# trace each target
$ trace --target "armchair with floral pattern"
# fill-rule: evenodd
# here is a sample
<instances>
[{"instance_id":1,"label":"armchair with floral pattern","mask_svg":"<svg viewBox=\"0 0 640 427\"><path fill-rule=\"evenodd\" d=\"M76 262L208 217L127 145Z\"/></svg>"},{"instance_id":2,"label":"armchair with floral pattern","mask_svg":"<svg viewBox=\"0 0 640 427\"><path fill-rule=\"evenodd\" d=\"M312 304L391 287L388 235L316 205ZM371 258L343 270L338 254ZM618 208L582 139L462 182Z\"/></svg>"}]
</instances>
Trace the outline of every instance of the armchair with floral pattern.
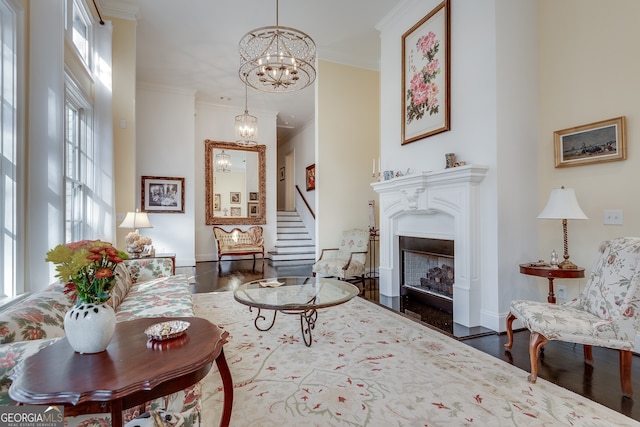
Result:
<instances>
[{"instance_id":1,"label":"armchair with floral pattern","mask_svg":"<svg viewBox=\"0 0 640 427\"><path fill-rule=\"evenodd\" d=\"M593 267L584 290L576 299L563 304L554 304L532 301L519 300L513 301L506 322L508 342L505 346L507 350L511 349L513 342L512 322L519 318L531 332L529 350L531 366L531 373L527 379L534 384L537 378L539 354L544 345L552 339L584 345L585 363L593 364L591 345L620 350L620 369L622 394L627 397L632 397L631 374L632 353L636 336L640 330L640 238L624 237L605 242L601 245L599 255Z\"/></svg>"},{"instance_id":2,"label":"armchair with floral pattern","mask_svg":"<svg viewBox=\"0 0 640 427\"><path fill-rule=\"evenodd\" d=\"M320 257L311 269L314 275L319 274L344 280L361 282L364 290L364 280L366 256L368 252L369 234L368 230L358 229L351 229L343 232L338 248L330 248L322 249Z\"/></svg>"}]
</instances>

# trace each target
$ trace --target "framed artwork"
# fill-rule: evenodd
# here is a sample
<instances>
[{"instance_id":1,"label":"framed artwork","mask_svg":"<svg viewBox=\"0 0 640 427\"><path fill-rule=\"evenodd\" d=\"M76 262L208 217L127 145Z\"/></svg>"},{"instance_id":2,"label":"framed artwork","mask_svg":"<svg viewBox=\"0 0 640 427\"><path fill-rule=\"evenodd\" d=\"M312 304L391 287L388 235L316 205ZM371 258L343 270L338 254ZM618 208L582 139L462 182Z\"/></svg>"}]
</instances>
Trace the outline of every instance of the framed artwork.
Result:
<instances>
[{"instance_id":1,"label":"framed artwork","mask_svg":"<svg viewBox=\"0 0 640 427\"><path fill-rule=\"evenodd\" d=\"M258 192L249 192L249 200L252 201L258 201Z\"/></svg>"},{"instance_id":2,"label":"framed artwork","mask_svg":"<svg viewBox=\"0 0 640 427\"><path fill-rule=\"evenodd\" d=\"M402 145L406 144L450 129L450 74L449 70L450 56L450 0L444 0L402 36Z\"/></svg>"},{"instance_id":3,"label":"framed artwork","mask_svg":"<svg viewBox=\"0 0 640 427\"><path fill-rule=\"evenodd\" d=\"M230 216L234 217L238 217L241 216L241 208L239 207L231 207L230 210Z\"/></svg>"},{"instance_id":4,"label":"framed artwork","mask_svg":"<svg viewBox=\"0 0 640 427\"><path fill-rule=\"evenodd\" d=\"M221 195L218 193L217 192L214 196L214 210L216 211L220 211L221 209Z\"/></svg>"},{"instance_id":5,"label":"framed artwork","mask_svg":"<svg viewBox=\"0 0 640 427\"><path fill-rule=\"evenodd\" d=\"M626 159L625 116L588 124L554 132L554 154L556 167L565 167L621 160Z\"/></svg>"},{"instance_id":6,"label":"framed artwork","mask_svg":"<svg viewBox=\"0 0 640 427\"><path fill-rule=\"evenodd\" d=\"M307 167L306 168L306 190L309 191L315 190L315 164L313 164Z\"/></svg>"},{"instance_id":7,"label":"framed artwork","mask_svg":"<svg viewBox=\"0 0 640 427\"><path fill-rule=\"evenodd\" d=\"M256 202L249 202L247 208L248 206L248 217L258 217L260 214L259 208L259 204Z\"/></svg>"},{"instance_id":8,"label":"framed artwork","mask_svg":"<svg viewBox=\"0 0 640 427\"><path fill-rule=\"evenodd\" d=\"M285 168L283 167L282 166L279 170L279 179L280 181L284 181L285 177Z\"/></svg>"},{"instance_id":9,"label":"framed artwork","mask_svg":"<svg viewBox=\"0 0 640 427\"><path fill-rule=\"evenodd\" d=\"M184 182L185 178L146 176L141 176L141 207L143 212L170 213L184 213Z\"/></svg>"},{"instance_id":10,"label":"framed artwork","mask_svg":"<svg viewBox=\"0 0 640 427\"><path fill-rule=\"evenodd\" d=\"M233 204L240 204L241 202L241 196L240 192L230 192L230 203Z\"/></svg>"}]
</instances>

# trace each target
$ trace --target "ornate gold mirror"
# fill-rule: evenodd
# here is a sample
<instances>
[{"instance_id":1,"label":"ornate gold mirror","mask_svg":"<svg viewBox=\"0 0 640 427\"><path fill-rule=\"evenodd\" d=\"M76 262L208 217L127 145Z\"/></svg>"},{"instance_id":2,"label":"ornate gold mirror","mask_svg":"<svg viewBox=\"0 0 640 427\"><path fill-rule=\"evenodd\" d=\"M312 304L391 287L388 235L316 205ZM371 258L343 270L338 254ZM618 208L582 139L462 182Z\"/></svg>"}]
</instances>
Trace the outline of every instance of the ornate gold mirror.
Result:
<instances>
[{"instance_id":1,"label":"ornate gold mirror","mask_svg":"<svg viewBox=\"0 0 640 427\"><path fill-rule=\"evenodd\" d=\"M237 145L233 143L205 140L205 174L206 196L206 225L258 225L266 223L266 160L265 156L266 146L262 145L247 147Z\"/></svg>"}]
</instances>

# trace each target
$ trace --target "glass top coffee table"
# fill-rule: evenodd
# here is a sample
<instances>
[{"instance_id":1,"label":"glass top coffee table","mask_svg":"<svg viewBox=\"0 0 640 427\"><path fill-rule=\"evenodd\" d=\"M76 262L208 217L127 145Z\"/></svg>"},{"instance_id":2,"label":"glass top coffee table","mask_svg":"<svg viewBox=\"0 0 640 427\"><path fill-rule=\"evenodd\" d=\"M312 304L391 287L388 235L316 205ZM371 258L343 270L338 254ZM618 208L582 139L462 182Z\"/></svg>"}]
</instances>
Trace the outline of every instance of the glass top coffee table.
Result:
<instances>
[{"instance_id":1,"label":"glass top coffee table","mask_svg":"<svg viewBox=\"0 0 640 427\"><path fill-rule=\"evenodd\" d=\"M242 285L233 292L235 300L252 308L258 309L254 324L259 331L269 331L273 326L278 312L300 316L301 331L305 344L310 347L312 343L312 334L318 314L316 310L341 304L350 300L359 294L359 288L347 282L335 279L316 277L280 277L257 280ZM270 321L262 314L262 310L273 310L273 317Z\"/></svg>"}]
</instances>

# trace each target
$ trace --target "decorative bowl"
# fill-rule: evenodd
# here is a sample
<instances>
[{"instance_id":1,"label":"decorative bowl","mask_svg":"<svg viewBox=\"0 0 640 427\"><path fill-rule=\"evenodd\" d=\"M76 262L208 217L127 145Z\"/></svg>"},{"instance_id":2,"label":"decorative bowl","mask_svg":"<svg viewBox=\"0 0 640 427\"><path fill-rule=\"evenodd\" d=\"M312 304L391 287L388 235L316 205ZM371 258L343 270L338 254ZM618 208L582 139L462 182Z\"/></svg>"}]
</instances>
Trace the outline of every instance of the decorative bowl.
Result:
<instances>
[{"instance_id":1,"label":"decorative bowl","mask_svg":"<svg viewBox=\"0 0 640 427\"><path fill-rule=\"evenodd\" d=\"M149 339L160 341L176 338L184 334L190 325L190 323L186 321L176 320L167 321L154 324L145 329L144 333L148 336Z\"/></svg>"}]
</instances>

